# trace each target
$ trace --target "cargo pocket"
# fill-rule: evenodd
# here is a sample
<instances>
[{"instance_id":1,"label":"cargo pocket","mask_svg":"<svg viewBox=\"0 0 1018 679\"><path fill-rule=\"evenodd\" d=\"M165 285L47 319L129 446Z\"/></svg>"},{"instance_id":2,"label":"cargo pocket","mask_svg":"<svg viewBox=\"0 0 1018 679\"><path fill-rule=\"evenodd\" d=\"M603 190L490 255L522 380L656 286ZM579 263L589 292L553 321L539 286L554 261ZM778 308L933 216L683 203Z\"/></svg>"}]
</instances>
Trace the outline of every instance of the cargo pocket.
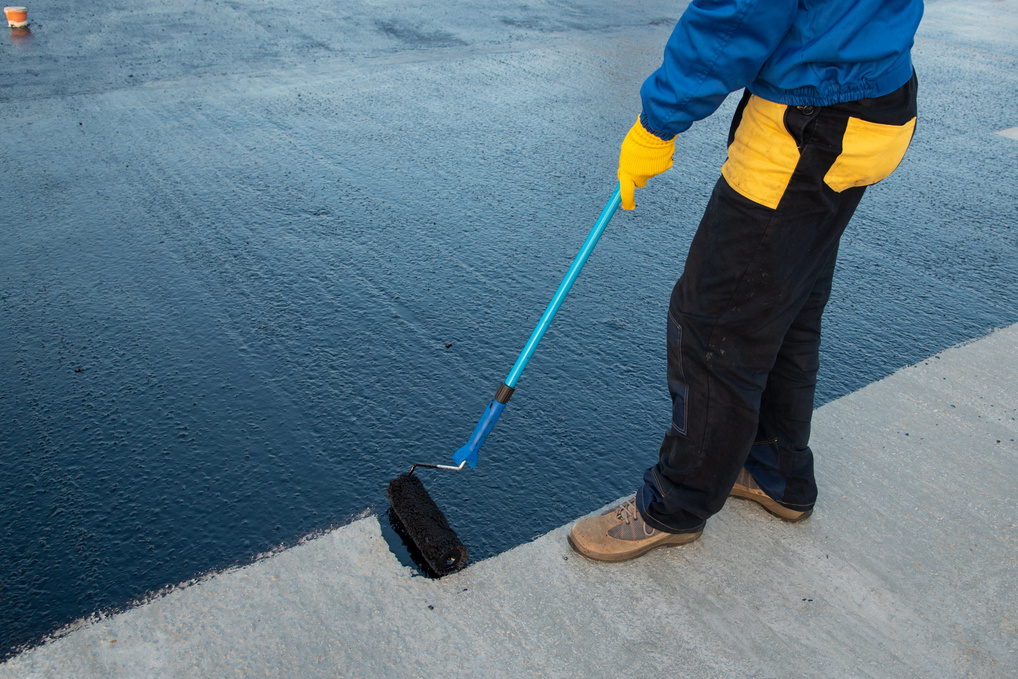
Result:
<instances>
[{"instance_id":1,"label":"cargo pocket","mask_svg":"<svg viewBox=\"0 0 1018 679\"><path fill-rule=\"evenodd\" d=\"M912 139L916 122L915 117L903 125L888 125L866 121L850 116L843 139L842 151L823 179L831 189L839 193L849 188L872 185L888 177L899 165Z\"/></svg>"},{"instance_id":2,"label":"cargo pocket","mask_svg":"<svg viewBox=\"0 0 1018 679\"><path fill-rule=\"evenodd\" d=\"M731 188L746 198L774 210L783 196L800 158L799 150L795 140L785 127L784 116L787 107L755 96L750 96L728 150L728 157L722 168L722 174Z\"/></svg>"}]
</instances>

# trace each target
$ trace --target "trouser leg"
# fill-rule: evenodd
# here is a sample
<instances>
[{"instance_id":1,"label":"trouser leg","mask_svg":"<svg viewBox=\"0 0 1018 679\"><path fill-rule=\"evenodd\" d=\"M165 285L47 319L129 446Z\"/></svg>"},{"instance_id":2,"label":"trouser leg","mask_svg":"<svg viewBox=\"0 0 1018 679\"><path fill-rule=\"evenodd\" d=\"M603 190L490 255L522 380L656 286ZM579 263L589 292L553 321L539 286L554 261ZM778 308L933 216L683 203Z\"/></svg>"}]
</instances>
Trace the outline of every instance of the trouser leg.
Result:
<instances>
[{"instance_id":1,"label":"trouser leg","mask_svg":"<svg viewBox=\"0 0 1018 679\"><path fill-rule=\"evenodd\" d=\"M744 466L768 495L787 507L801 511L812 509L818 495L814 474L812 452L808 445L810 434L821 339L821 317L830 294L836 260L836 251L825 266L806 303L786 333L773 368L769 373L761 399L757 434Z\"/></svg>"}]
</instances>

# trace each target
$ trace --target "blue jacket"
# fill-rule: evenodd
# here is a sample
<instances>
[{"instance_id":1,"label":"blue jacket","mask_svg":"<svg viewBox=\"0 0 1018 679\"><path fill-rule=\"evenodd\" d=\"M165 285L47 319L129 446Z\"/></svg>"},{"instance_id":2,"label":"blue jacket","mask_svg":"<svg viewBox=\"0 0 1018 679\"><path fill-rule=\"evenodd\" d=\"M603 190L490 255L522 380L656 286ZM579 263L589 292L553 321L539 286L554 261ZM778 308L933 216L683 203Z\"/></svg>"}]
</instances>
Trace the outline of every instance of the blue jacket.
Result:
<instances>
[{"instance_id":1,"label":"blue jacket","mask_svg":"<svg viewBox=\"0 0 1018 679\"><path fill-rule=\"evenodd\" d=\"M643 126L666 140L714 112L731 92L747 87L752 93L778 104L823 106L888 94L907 82L912 75L911 48L923 11L923 0L691 0L666 44L663 64L642 84Z\"/></svg>"}]
</instances>

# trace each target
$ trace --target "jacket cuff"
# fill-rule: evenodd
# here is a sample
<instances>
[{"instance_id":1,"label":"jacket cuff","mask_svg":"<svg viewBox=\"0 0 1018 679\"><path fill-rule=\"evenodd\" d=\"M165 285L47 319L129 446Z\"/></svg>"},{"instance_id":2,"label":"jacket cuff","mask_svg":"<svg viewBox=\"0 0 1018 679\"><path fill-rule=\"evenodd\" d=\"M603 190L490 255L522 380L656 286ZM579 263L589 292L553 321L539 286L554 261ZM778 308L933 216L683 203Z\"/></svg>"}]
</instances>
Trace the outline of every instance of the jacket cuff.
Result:
<instances>
[{"instance_id":1,"label":"jacket cuff","mask_svg":"<svg viewBox=\"0 0 1018 679\"><path fill-rule=\"evenodd\" d=\"M677 135L665 133L655 129L650 126L647 116L645 111L641 111L639 121L644 130L655 137L659 140L665 142L669 142L675 139Z\"/></svg>"}]
</instances>

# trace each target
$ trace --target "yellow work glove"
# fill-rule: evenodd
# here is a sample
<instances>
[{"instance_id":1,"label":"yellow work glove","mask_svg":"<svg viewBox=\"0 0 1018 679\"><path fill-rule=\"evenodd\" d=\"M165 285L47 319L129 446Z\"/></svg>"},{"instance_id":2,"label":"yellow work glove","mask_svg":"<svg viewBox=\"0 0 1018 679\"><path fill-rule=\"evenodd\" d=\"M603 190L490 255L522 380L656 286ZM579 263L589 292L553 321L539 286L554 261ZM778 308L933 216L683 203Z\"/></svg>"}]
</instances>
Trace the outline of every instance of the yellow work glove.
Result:
<instances>
[{"instance_id":1,"label":"yellow work glove","mask_svg":"<svg viewBox=\"0 0 1018 679\"><path fill-rule=\"evenodd\" d=\"M626 210L635 210L635 188L644 188L648 179L667 171L673 165L674 140L665 141L645 129L639 119L626 136L621 146L618 174L621 191L622 207Z\"/></svg>"}]
</instances>

